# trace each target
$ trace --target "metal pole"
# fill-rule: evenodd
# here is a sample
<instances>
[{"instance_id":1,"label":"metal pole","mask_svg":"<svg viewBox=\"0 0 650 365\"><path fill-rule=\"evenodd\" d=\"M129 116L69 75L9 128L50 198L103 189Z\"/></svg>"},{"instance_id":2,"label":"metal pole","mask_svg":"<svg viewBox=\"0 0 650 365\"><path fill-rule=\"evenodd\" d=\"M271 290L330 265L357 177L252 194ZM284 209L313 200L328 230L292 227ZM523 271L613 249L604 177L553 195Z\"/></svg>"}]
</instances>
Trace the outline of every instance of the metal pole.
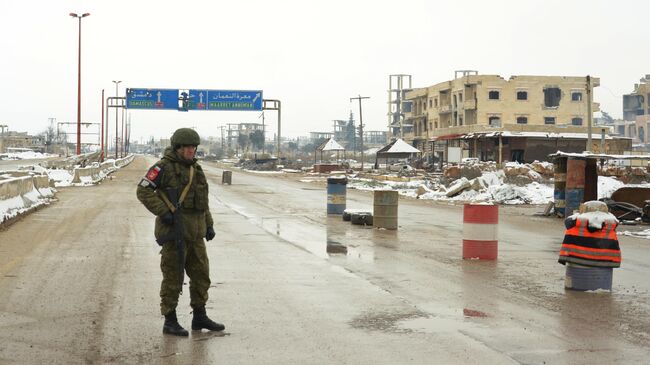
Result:
<instances>
[{"instance_id":1,"label":"metal pole","mask_svg":"<svg viewBox=\"0 0 650 365\"><path fill-rule=\"evenodd\" d=\"M108 156L109 146L109 131L108 114L109 108L108 103L109 105L108 99L106 99L105 113L105 117L106 121L104 147L106 151L107 152L103 155L106 157Z\"/></svg>"},{"instance_id":2,"label":"metal pole","mask_svg":"<svg viewBox=\"0 0 650 365\"><path fill-rule=\"evenodd\" d=\"M121 142L120 146L121 148L120 153L120 157L123 158L124 157L125 145L125 110L124 107L121 111Z\"/></svg>"},{"instance_id":3,"label":"metal pole","mask_svg":"<svg viewBox=\"0 0 650 365\"><path fill-rule=\"evenodd\" d=\"M362 106L361 100L364 99L369 99L369 97L362 97L360 94L359 96L354 98L350 98L350 101L354 100L358 100L359 104L359 112L360 124L359 129L360 139L361 161L361 169L363 172L364 166L364 152L363 143L364 139L363 132Z\"/></svg>"},{"instance_id":4,"label":"metal pole","mask_svg":"<svg viewBox=\"0 0 650 365\"><path fill-rule=\"evenodd\" d=\"M80 133L81 125L81 65L81 17L78 17L78 94L77 117L77 132L76 153L78 156L81 152L81 131Z\"/></svg>"},{"instance_id":5,"label":"metal pole","mask_svg":"<svg viewBox=\"0 0 650 365\"><path fill-rule=\"evenodd\" d=\"M277 109L278 111L278 137L277 144L278 151L277 155L278 161L280 160L281 152L281 103L278 99L277 103L278 107Z\"/></svg>"},{"instance_id":6,"label":"metal pole","mask_svg":"<svg viewBox=\"0 0 650 365\"><path fill-rule=\"evenodd\" d=\"M101 116L102 114L101 123L101 137L100 157L100 161L103 162L104 160L105 155L104 146L104 89L102 89L102 94L101 99L102 97Z\"/></svg>"},{"instance_id":7,"label":"metal pole","mask_svg":"<svg viewBox=\"0 0 650 365\"><path fill-rule=\"evenodd\" d=\"M81 152L81 88L81 18L91 15L89 13L85 13L81 15L74 13L70 13L69 15L74 18L78 18L78 93L77 118L77 134L76 153L78 156Z\"/></svg>"},{"instance_id":8,"label":"metal pole","mask_svg":"<svg viewBox=\"0 0 650 365\"><path fill-rule=\"evenodd\" d=\"M115 105L115 155L115 159L118 159L118 152L119 148L118 141L119 134L118 127L118 111L117 106L118 108L119 101L118 96L119 98L118 86L121 81L117 81L113 80L112 82L115 83L116 90Z\"/></svg>"},{"instance_id":9,"label":"metal pole","mask_svg":"<svg viewBox=\"0 0 650 365\"><path fill-rule=\"evenodd\" d=\"M592 150L592 102L591 83L591 79L589 74L586 78L587 84L587 92L586 90L587 96L587 131L588 135L587 140L587 147L586 151L591 152Z\"/></svg>"}]
</instances>

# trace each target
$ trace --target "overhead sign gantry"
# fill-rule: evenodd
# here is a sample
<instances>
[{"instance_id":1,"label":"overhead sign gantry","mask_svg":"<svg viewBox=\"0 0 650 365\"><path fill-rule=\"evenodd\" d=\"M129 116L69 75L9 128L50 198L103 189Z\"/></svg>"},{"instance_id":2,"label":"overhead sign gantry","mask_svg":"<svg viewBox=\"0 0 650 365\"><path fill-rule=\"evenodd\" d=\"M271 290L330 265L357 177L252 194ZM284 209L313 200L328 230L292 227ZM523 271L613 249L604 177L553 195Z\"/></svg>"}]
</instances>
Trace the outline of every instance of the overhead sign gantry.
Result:
<instances>
[{"instance_id":1,"label":"overhead sign gantry","mask_svg":"<svg viewBox=\"0 0 650 365\"><path fill-rule=\"evenodd\" d=\"M126 109L133 109L160 110L176 110L180 111L201 110L228 111L259 111L263 110L263 92L260 90L218 90L196 89L160 89L128 88L126 92Z\"/></svg>"},{"instance_id":2,"label":"overhead sign gantry","mask_svg":"<svg viewBox=\"0 0 650 365\"><path fill-rule=\"evenodd\" d=\"M147 110L174 110L187 112L196 110L217 111L254 111L273 110L278 112L277 143L277 156L280 157L281 137L281 101L276 99L263 99L263 90L220 90L198 89L164 89L142 88L126 88L126 97L107 97L106 115L110 107L117 108ZM116 124L116 158L118 141L117 134L117 121ZM108 143L108 132L106 138Z\"/></svg>"}]
</instances>

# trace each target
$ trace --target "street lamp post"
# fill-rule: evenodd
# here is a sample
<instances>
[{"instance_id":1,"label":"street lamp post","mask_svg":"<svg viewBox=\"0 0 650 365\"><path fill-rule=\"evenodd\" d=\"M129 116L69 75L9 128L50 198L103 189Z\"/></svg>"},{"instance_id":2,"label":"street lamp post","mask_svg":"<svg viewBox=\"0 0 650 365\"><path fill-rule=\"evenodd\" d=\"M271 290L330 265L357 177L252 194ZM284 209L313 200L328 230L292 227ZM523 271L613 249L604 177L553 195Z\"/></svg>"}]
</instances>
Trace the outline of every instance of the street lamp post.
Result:
<instances>
[{"instance_id":1,"label":"street lamp post","mask_svg":"<svg viewBox=\"0 0 650 365\"><path fill-rule=\"evenodd\" d=\"M116 138L115 145L115 159L119 158L118 157L118 110L116 106L115 112L116 117L115 120L115 140ZM112 82L115 83L116 89L116 104L117 106L117 101L119 96L118 89L118 85L123 81L117 81L113 80Z\"/></svg>"},{"instance_id":2,"label":"street lamp post","mask_svg":"<svg viewBox=\"0 0 650 365\"><path fill-rule=\"evenodd\" d=\"M76 153L78 156L81 152L81 131L81 103L80 105L81 97L81 18L91 15L89 13L85 13L81 15L74 13L70 13L69 15L74 18L78 18L79 29L78 34L78 94L77 117L77 136Z\"/></svg>"}]
</instances>

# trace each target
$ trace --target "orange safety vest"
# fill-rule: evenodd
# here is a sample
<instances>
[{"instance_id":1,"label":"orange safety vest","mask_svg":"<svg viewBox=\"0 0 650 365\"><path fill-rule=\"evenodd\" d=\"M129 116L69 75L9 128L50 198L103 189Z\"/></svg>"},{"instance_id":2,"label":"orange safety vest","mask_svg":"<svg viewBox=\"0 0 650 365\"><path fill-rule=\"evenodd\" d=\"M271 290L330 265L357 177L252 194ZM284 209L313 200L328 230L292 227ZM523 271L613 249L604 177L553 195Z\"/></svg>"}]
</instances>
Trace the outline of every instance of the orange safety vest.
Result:
<instances>
[{"instance_id":1,"label":"orange safety vest","mask_svg":"<svg viewBox=\"0 0 650 365\"><path fill-rule=\"evenodd\" d=\"M602 229L592 232L587 229L589 223L588 220L578 218L575 225L565 231L565 236L561 247L559 261L562 265L568 262L586 266L599 267L620 267L621 261L621 254L619 244L615 230L618 223L604 223Z\"/></svg>"}]
</instances>

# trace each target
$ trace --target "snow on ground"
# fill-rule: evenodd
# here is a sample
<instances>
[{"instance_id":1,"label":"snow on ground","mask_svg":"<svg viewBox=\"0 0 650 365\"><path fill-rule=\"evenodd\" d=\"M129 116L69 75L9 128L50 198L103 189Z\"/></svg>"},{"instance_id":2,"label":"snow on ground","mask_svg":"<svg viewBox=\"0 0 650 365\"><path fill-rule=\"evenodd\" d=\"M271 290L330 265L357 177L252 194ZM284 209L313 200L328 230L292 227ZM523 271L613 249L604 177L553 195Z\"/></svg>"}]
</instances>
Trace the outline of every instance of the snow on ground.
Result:
<instances>
[{"instance_id":1,"label":"snow on ground","mask_svg":"<svg viewBox=\"0 0 650 365\"><path fill-rule=\"evenodd\" d=\"M22 196L19 196L4 200L0 200L0 223L2 223L9 219L13 218L18 215L42 205L46 205L50 203L50 201L53 196L55 191L50 188L43 188L39 190L35 189Z\"/></svg>"},{"instance_id":2,"label":"snow on ground","mask_svg":"<svg viewBox=\"0 0 650 365\"><path fill-rule=\"evenodd\" d=\"M650 229L646 229L646 230L631 232L633 231L624 231L617 233L621 235L636 237L639 238L650 239Z\"/></svg>"},{"instance_id":3,"label":"snow on ground","mask_svg":"<svg viewBox=\"0 0 650 365\"><path fill-rule=\"evenodd\" d=\"M598 176L598 199L605 198L610 198L613 193L618 189L624 186L625 184L613 177L605 176Z\"/></svg>"},{"instance_id":4,"label":"snow on ground","mask_svg":"<svg viewBox=\"0 0 650 365\"><path fill-rule=\"evenodd\" d=\"M3 200L0 200L0 223L19 215L44 204L48 204L53 197L56 190L50 187L38 189L34 188L33 190L24 195ZM95 162L92 166L99 169L98 173L94 176L80 176L81 182L73 184L74 173L65 169L47 169L38 165L31 166L25 169L36 173L46 174L55 187L80 186L86 186L93 185L106 178L107 174L114 171L119 168L109 168L105 171L102 171L99 164ZM6 179L11 177L10 173L4 174L0 170L0 175ZM22 155L27 154L23 151Z\"/></svg>"},{"instance_id":5,"label":"snow on ground","mask_svg":"<svg viewBox=\"0 0 650 365\"><path fill-rule=\"evenodd\" d=\"M0 154L0 160L13 160L34 159L53 157L58 156L50 154L31 151L24 151L26 152L10 153L6 153Z\"/></svg>"},{"instance_id":6,"label":"snow on ground","mask_svg":"<svg viewBox=\"0 0 650 365\"><path fill-rule=\"evenodd\" d=\"M253 170L243 169L243 171L244 171L257 174L283 174L286 172L280 171L275 171L257 170Z\"/></svg>"},{"instance_id":7,"label":"snow on ground","mask_svg":"<svg viewBox=\"0 0 650 365\"><path fill-rule=\"evenodd\" d=\"M56 187L63 187L70 186L73 179L73 175L69 171L65 170L57 169L51 169L47 171L49 179L54 181Z\"/></svg>"},{"instance_id":8,"label":"snow on ground","mask_svg":"<svg viewBox=\"0 0 650 365\"><path fill-rule=\"evenodd\" d=\"M441 201L460 202L490 202L502 204L545 204L553 199L554 186L535 182L522 186L502 183L504 176L502 172L488 172L479 178L484 187L479 191L468 189L453 197L447 197L447 192L451 188L430 187L428 182L421 180L415 180L408 182L378 181L366 179L352 179L348 187L360 190L382 190L386 189L397 190L400 195L414 198Z\"/></svg>"}]
</instances>

